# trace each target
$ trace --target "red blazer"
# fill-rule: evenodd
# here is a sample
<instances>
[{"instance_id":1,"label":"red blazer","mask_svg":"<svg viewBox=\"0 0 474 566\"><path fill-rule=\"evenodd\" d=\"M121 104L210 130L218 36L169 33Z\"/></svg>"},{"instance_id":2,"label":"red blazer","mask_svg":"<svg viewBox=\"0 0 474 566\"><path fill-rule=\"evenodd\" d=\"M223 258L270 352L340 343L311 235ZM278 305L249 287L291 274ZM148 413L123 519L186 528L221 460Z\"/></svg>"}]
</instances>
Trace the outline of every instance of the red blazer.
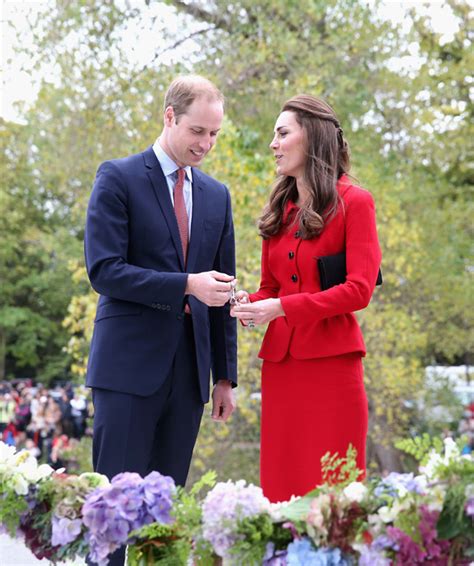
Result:
<instances>
[{"instance_id":1,"label":"red blazer","mask_svg":"<svg viewBox=\"0 0 474 566\"><path fill-rule=\"evenodd\" d=\"M325 226L321 234L310 240L303 240L294 236L298 226L282 230L278 235L263 241L262 249L261 281L259 290L250 296L250 302L279 297L286 316L274 320L269 324L259 355L263 359L275 362L281 361L289 352L295 359L306 359L340 355L351 352L367 353L359 325L353 312L364 308L369 304L375 285L381 261L381 253L376 230L374 201L370 193L351 183L347 176L342 176L337 185L337 190L343 202L333 219ZM321 291L317 260L321 256L336 254L346 251L347 278L345 283L333 287L325 291ZM286 215L297 206L291 202L287 206Z\"/></svg>"}]
</instances>

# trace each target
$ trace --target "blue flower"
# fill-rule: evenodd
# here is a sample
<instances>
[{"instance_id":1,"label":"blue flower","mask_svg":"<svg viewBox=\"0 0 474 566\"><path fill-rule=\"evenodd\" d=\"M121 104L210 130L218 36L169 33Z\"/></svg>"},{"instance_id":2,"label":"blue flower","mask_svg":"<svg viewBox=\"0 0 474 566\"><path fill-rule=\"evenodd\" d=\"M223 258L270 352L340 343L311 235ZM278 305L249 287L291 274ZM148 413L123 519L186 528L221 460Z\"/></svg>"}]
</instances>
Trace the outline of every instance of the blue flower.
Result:
<instances>
[{"instance_id":1,"label":"blue flower","mask_svg":"<svg viewBox=\"0 0 474 566\"><path fill-rule=\"evenodd\" d=\"M420 494L424 493L426 489L426 480L421 476L414 477L413 473L403 473L392 472L380 482L380 484L375 488L374 493L377 497L385 495L392 497L396 497L407 492L412 492Z\"/></svg>"},{"instance_id":2,"label":"blue flower","mask_svg":"<svg viewBox=\"0 0 474 566\"><path fill-rule=\"evenodd\" d=\"M349 566L353 563L351 559L343 555L340 549L336 548L322 548L316 549L308 538L293 541L288 547L288 551L287 562L288 566Z\"/></svg>"}]
</instances>

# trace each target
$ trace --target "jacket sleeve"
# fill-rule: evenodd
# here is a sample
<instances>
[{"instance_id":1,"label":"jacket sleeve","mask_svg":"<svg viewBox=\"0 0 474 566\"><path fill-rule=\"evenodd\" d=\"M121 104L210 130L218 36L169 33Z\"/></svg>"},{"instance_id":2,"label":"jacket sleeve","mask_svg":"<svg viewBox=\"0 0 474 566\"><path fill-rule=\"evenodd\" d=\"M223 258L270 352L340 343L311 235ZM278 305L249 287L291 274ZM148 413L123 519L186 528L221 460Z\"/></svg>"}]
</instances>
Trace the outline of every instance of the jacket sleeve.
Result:
<instances>
[{"instance_id":1,"label":"jacket sleeve","mask_svg":"<svg viewBox=\"0 0 474 566\"><path fill-rule=\"evenodd\" d=\"M381 260L381 252L377 236L374 201L370 193L364 190L358 189L347 200L345 206L345 224L346 266L347 274L345 283L333 287L324 291L313 293L302 293L281 297L281 303L289 325L294 325L311 323L322 319L355 311L365 308L369 303L374 289Z\"/></svg>"},{"instance_id":2,"label":"jacket sleeve","mask_svg":"<svg viewBox=\"0 0 474 566\"><path fill-rule=\"evenodd\" d=\"M214 384L220 379L229 379L235 388L237 384L237 334L236 319L230 316L230 306L228 302L222 307L209 307L210 333L212 357L212 374ZM225 222L213 269L220 272L235 276L236 271L235 258L235 243L230 194L225 186L226 196L226 203Z\"/></svg>"},{"instance_id":3,"label":"jacket sleeve","mask_svg":"<svg viewBox=\"0 0 474 566\"><path fill-rule=\"evenodd\" d=\"M250 302L254 302L270 298L277 298L280 287L279 284L270 271L268 258L269 252L269 239L264 239L262 242L261 267L261 280L259 290L249 296Z\"/></svg>"},{"instance_id":4,"label":"jacket sleeve","mask_svg":"<svg viewBox=\"0 0 474 566\"><path fill-rule=\"evenodd\" d=\"M86 266L91 285L98 293L117 299L139 303L151 306L157 302L169 304L172 311L182 312L187 277L186 273L164 273L130 264L127 260L129 241L128 189L118 166L111 162L104 162L98 170L88 207L84 242Z\"/></svg>"}]
</instances>

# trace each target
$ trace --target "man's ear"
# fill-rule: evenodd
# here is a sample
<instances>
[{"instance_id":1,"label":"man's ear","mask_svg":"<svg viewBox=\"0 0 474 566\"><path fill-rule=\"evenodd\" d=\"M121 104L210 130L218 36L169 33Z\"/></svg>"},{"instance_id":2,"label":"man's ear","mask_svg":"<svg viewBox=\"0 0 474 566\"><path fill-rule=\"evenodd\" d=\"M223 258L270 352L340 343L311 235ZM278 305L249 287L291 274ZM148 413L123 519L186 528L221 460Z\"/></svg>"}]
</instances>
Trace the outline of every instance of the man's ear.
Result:
<instances>
[{"instance_id":1,"label":"man's ear","mask_svg":"<svg viewBox=\"0 0 474 566\"><path fill-rule=\"evenodd\" d=\"M165 109L164 116L164 122L165 126L170 127L176 122L173 106L169 106Z\"/></svg>"}]
</instances>

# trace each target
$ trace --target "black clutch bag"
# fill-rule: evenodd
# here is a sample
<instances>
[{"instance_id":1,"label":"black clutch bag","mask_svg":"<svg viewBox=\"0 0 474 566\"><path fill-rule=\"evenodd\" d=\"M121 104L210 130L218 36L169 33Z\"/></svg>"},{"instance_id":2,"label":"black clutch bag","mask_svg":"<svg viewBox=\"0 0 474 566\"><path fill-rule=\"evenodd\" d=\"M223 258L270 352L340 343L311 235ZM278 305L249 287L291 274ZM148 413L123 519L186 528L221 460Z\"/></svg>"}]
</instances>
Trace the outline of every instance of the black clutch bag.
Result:
<instances>
[{"instance_id":1,"label":"black clutch bag","mask_svg":"<svg viewBox=\"0 0 474 566\"><path fill-rule=\"evenodd\" d=\"M346 268L346 254L344 252L339 254L321 257L317 259L318 268L320 277L321 290L326 290L334 286L345 282L347 273ZM381 285L383 281L381 270L379 268L376 285Z\"/></svg>"}]
</instances>

